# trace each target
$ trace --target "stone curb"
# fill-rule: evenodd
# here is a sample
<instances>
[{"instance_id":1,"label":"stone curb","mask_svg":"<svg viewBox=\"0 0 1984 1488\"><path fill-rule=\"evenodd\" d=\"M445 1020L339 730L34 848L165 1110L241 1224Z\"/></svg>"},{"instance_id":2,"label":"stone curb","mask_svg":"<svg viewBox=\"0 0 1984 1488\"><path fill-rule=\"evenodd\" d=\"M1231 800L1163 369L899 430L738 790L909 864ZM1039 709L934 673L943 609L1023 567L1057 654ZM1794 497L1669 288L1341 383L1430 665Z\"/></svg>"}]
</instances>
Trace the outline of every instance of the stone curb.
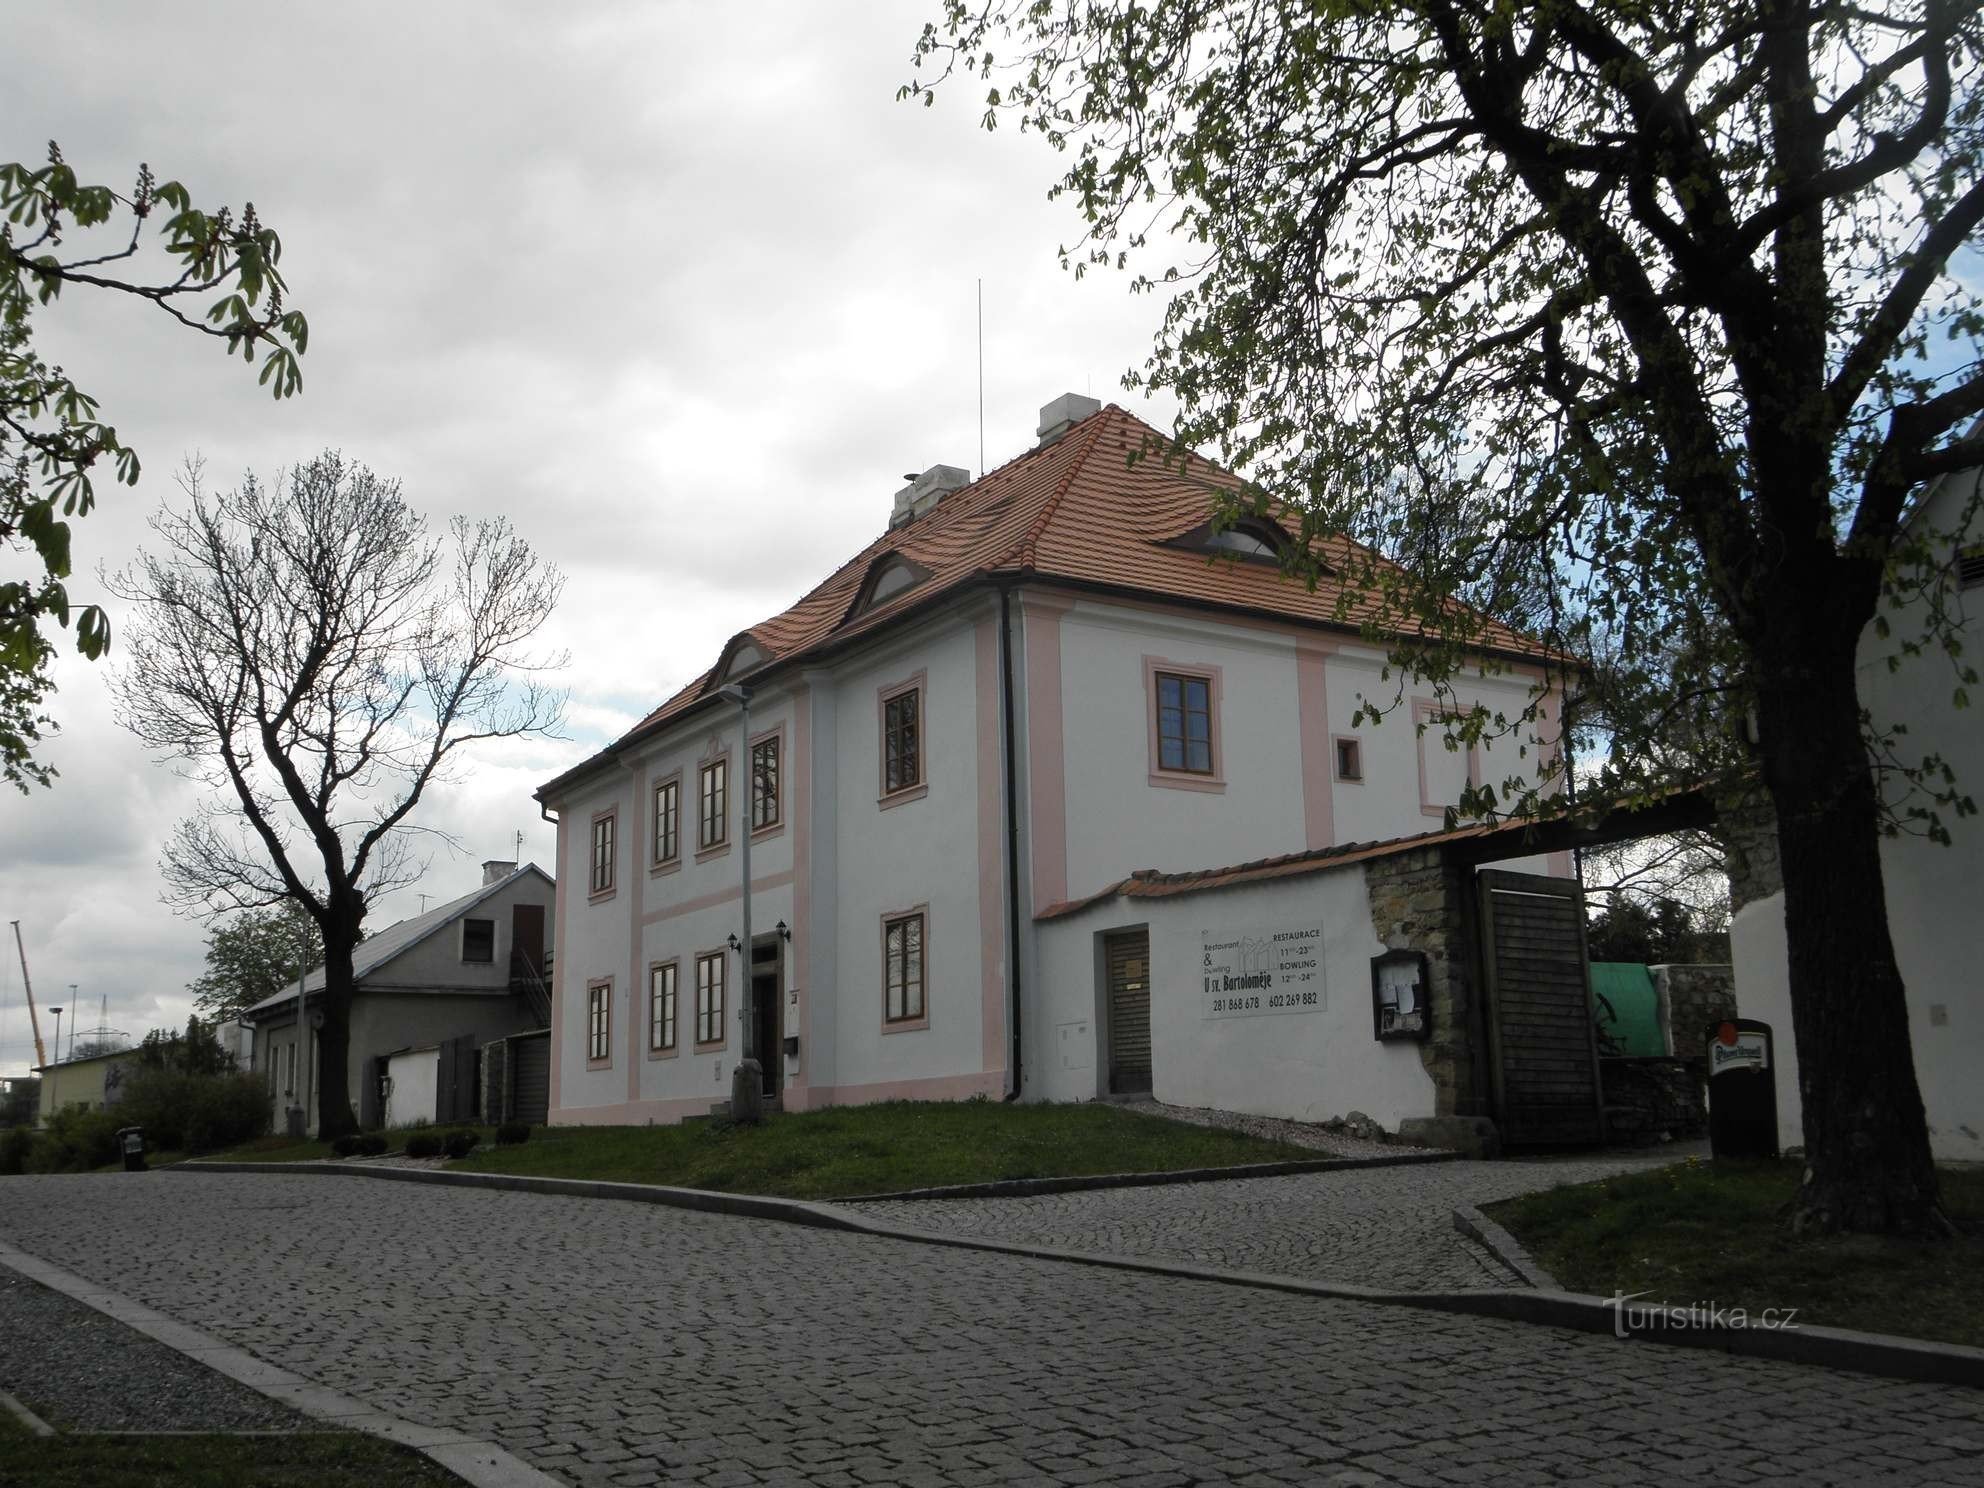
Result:
<instances>
[{"instance_id":1,"label":"stone curb","mask_svg":"<svg viewBox=\"0 0 1984 1488\"><path fill-rule=\"evenodd\" d=\"M0 1409L17 1421L36 1437L51 1437L56 1434L51 1426L33 1413L11 1394L0 1390Z\"/></svg>"},{"instance_id":2,"label":"stone curb","mask_svg":"<svg viewBox=\"0 0 1984 1488\"><path fill-rule=\"evenodd\" d=\"M204 1332L61 1269L0 1240L0 1265L85 1305L264 1396L337 1429L355 1431L410 1447L477 1488L566 1488L561 1481L533 1467L494 1444L455 1432L416 1423L368 1406L225 1343Z\"/></svg>"},{"instance_id":3,"label":"stone curb","mask_svg":"<svg viewBox=\"0 0 1984 1488\"><path fill-rule=\"evenodd\" d=\"M1441 1292L1405 1292L1165 1260L1091 1252L890 1225L827 1204L649 1185L432 1170L367 1168L308 1163L183 1163L159 1171L321 1173L636 1202L789 1222L914 1243L983 1251L1313 1297L1407 1307L1570 1329L1631 1342L1715 1349L1733 1354L1908 1380L1984 1388L1984 1349L1824 1327L1753 1328L1699 1321L1685 1310L1656 1306L1620 1306L1621 1300L1546 1288L1469 1289Z\"/></svg>"},{"instance_id":4,"label":"stone curb","mask_svg":"<svg viewBox=\"0 0 1984 1488\"><path fill-rule=\"evenodd\" d=\"M1537 1263L1511 1234L1475 1206L1463 1206L1453 1210L1452 1217L1455 1230L1480 1244L1527 1286L1540 1290L1556 1291L1561 1289L1555 1278Z\"/></svg>"},{"instance_id":5,"label":"stone curb","mask_svg":"<svg viewBox=\"0 0 1984 1488\"><path fill-rule=\"evenodd\" d=\"M1458 1161L1460 1153L1442 1150L1422 1150L1368 1157L1340 1157L1141 1173L1128 1173L1002 1180L863 1195L833 1201L840 1204L854 1204L935 1199L1016 1197L1119 1188L1159 1186L1296 1175L1344 1170Z\"/></svg>"}]
</instances>

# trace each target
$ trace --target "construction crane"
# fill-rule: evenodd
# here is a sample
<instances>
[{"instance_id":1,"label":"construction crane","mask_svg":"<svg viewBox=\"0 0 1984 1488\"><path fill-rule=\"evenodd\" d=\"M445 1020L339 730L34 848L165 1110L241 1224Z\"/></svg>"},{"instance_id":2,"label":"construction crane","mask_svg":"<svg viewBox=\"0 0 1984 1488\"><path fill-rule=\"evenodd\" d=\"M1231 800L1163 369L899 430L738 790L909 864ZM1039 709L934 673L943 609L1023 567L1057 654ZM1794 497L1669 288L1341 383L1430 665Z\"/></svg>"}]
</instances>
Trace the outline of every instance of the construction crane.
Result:
<instances>
[{"instance_id":1,"label":"construction crane","mask_svg":"<svg viewBox=\"0 0 1984 1488\"><path fill-rule=\"evenodd\" d=\"M29 1012L36 1052L37 1067L46 1067L48 1063L39 1029L38 1018L32 996L19 921L14 919L11 923L14 932L23 978L24 991Z\"/></svg>"}]
</instances>

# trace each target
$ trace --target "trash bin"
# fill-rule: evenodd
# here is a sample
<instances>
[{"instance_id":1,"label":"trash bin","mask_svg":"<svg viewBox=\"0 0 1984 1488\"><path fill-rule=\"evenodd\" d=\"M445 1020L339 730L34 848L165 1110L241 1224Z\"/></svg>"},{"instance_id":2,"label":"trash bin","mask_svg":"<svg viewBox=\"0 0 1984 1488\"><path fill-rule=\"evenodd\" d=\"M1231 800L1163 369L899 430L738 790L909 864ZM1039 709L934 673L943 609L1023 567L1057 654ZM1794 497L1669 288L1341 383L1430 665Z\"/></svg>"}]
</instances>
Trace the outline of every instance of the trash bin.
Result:
<instances>
[{"instance_id":1,"label":"trash bin","mask_svg":"<svg viewBox=\"0 0 1984 1488\"><path fill-rule=\"evenodd\" d=\"M1779 1150L1773 1034L1770 1025L1756 1020L1730 1019L1711 1024L1708 1033L1709 1137L1714 1157L1777 1157Z\"/></svg>"},{"instance_id":2,"label":"trash bin","mask_svg":"<svg viewBox=\"0 0 1984 1488\"><path fill-rule=\"evenodd\" d=\"M133 1126L121 1129L116 1133L125 1171L140 1172L147 1170L143 1131L141 1127Z\"/></svg>"}]
</instances>

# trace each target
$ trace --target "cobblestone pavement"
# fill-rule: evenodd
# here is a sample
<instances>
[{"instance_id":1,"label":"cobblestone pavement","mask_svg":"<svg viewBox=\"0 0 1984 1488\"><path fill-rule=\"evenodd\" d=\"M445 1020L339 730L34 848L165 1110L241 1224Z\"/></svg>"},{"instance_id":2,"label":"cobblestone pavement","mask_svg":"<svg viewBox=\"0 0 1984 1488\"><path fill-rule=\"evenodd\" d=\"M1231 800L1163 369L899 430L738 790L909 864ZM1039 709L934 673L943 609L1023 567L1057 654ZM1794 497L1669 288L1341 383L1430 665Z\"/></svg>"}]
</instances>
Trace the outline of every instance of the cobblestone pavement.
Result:
<instances>
[{"instance_id":1,"label":"cobblestone pavement","mask_svg":"<svg viewBox=\"0 0 1984 1488\"><path fill-rule=\"evenodd\" d=\"M96 1431L149 1430L293 1430L312 1424L295 1412L107 1316L0 1266L0 1387L57 1428Z\"/></svg>"},{"instance_id":2,"label":"cobblestone pavement","mask_svg":"<svg viewBox=\"0 0 1984 1488\"><path fill-rule=\"evenodd\" d=\"M1984 1396L1482 1319L1291 1295L616 1202L311 1176L157 1174L5 1179L0 1191L0 1237L368 1403L491 1439L575 1483L641 1488L654 1484L966 1485L1415 1485L1669 1484L1984 1485Z\"/></svg>"},{"instance_id":3,"label":"cobblestone pavement","mask_svg":"<svg viewBox=\"0 0 1984 1488\"><path fill-rule=\"evenodd\" d=\"M1527 1161L1457 1161L1193 1184L1097 1190L1012 1198L878 1201L851 1207L890 1224L1012 1241L1135 1256L1200 1262L1238 1269L1407 1290L1520 1285L1520 1280L1480 1246L1453 1230L1453 1209L1671 1162L1695 1149L1666 1148L1655 1152Z\"/></svg>"}]
</instances>

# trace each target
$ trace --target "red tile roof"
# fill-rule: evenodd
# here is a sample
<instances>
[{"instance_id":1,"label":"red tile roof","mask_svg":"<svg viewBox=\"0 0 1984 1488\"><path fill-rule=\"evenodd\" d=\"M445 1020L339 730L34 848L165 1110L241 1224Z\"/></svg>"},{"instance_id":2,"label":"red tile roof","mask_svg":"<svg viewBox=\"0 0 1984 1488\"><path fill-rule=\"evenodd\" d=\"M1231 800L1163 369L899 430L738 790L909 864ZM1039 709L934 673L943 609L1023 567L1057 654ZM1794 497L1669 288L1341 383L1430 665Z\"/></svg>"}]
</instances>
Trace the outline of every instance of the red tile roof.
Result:
<instances>
[{"instance_id":1,"label":"red tile roof","mask_svg":"<svg viewBox=\"0 0 1984 1488\"><path fill-rule=\"evenodd\" d=\"M1204 526L1211 516L1209 488L1238 489L1239 478L1198 455L1171 457L1166 436L1112 404L1078 423L1053 444L1024 453L902 526L887 531L784 612L751 627L730 644L749 639L767 655L760 670L807 657L889 626L894 620L976 580L1016 578L1122 591L1202 607L1212 605L1343 631L1380 616L1376 600L1352 592L1343 620L1336 613L1342 588L1326 574L1313 590L1267 563L1218 559L1174 541ZM878 561L897 554L927 571L929 577L878 606L850 615L853 604ZM714 666L660 705L604 752L608 756L691 710L714 693L718 669ZM1497 651L1535 657L1546 654L1534 639L1490 622L1484 638ZM1348 556L1353 546L1341 541L1317 545L1324 562ZM596 756L540 789L540 795L589 768L603 756Z\"/></svg>"}]
</instances>

